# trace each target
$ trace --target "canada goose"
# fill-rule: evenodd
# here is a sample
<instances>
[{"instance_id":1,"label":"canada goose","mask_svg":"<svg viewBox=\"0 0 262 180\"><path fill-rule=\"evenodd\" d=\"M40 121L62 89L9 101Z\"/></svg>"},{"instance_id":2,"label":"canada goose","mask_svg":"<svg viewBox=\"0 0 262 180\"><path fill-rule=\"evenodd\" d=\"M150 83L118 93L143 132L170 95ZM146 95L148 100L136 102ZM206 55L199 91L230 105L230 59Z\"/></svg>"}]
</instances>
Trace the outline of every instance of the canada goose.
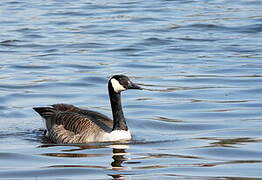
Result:
<instances>
[{"instance_id":1,"label":"canada goose","mask_svg":"<svg viewBox=\"0 0 262 180\"><path fill-rule=\"evenodd\" d=\"M127 126L121 104L121 92L128 89L143 89L131 81L128 77L124 75L115 75L109 79L108 84L108 89L112 112L113 120L106 116L98 112L83 109L76 107L72 105L64 104L55 104L48 107L34 107L33 109L42 116L45 121L46 129L46 136L54 142L57 143L76 143L99 142L113 141L124 140L131 140L131 135Z\"/></svg>"}]
</instances>

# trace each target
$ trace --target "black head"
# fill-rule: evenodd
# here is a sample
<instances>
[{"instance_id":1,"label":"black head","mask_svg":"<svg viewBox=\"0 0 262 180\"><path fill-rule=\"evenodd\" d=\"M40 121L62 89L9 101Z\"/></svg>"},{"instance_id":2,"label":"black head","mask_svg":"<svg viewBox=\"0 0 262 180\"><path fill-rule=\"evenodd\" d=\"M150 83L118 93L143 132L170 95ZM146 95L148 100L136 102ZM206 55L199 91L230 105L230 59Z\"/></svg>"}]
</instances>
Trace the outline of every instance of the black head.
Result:
<instances>
[{"instance_id":1,"label":"black head","mask_svg":"<svg viewBox=\"0 0 262 180\"><path fill-rule=\"evenodd\" d=\"M123 75L114 75L114 76L110 78L109 83L109 85L110 83L113 89L116 93L121 93L119 92L124 91L130 89L143 89L137 85L130 80L127 76Z\"/></svg>"}]
</instances>

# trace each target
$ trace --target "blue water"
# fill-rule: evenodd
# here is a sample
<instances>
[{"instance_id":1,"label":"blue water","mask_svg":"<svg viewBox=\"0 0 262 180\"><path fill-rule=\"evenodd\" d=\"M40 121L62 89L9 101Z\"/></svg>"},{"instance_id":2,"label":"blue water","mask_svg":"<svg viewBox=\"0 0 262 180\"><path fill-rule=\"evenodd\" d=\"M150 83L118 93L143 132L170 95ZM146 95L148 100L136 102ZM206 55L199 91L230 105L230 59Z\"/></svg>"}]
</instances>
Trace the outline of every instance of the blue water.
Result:
<instances>
[{"instance_id":1,"label":"blue water","mask_svg":"<svg viewBox=\"0 0 262 180\"><path fill-rule=\"evenodd\" d=\"M124 0L100 1L68 0L44 1L19 1L5 0L0 2L0 139L0 178L7 179L144 179L209 179L262 178L262 20L261 1L257 0L221 1L169 0L128 1ZM134 138L130 143L93 143L81 145L55 145L43 137L43 124L40 117L33 111L31 107L59 103L67 103L101 112L111 117L111 112L107 92L107 81L110 76L121 73L128 75L132 80L151 91L128 91L123 93L123 106L128 125Z\"/></svg>"}]
</instances>

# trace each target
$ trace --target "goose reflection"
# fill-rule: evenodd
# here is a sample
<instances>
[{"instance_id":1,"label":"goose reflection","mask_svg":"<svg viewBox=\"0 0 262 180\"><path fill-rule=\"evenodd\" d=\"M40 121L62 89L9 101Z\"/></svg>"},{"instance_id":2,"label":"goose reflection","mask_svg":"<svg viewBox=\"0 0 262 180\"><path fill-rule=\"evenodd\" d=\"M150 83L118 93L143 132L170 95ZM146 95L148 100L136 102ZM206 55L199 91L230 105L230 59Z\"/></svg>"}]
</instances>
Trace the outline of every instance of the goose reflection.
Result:
<instances>
[{"instance_id":1,"label":"goose reflection","mask_svg":"<svg viewBox=\"0 0 262 180\"><path fill-rule=\"evenodd\" d=\"M112 148L113 153L112 157L113 161L111 164L111 168L114 170L127 170L128 168L123 166L122 163L128 160L129 159L125 157L128 153L126 151L129 147L128 145L124 145L116 144L114 145L108 146Z\"/></svg>"},{"instance_id":2,"label":"goose reflection","mask_svg":"<svg viewBox=\"0 0 262 180\"><path fill-rule=\"evenodd\" d=\"M115 144L108 147L112 148L113 153L112 157L113 161L111 164L111 169L116 171L127 170L130 168L124 166L123 163L129 159L125 156L129 154L129 153L126 152L126 149L129 149L129 147L130 146L126 145ZM109 177L110 175L113 179L114 180L119 180L126 179L125 175L118 173L114 174L108 174Z\"/></svg>"},{"instance_id":3,"label":"goose reflection","mask_svg":"<svg viewBox=\"0 0 262 180\"><path fill-rule=\"evenodd\" d=\"M79 153L84 151L85 150L100 149L104 148L108 148L112 149L112 160L111 165L110 167L106 166L86 165L83 164L75 165L66 164L62 165L49 166L49 168L60 167L81 167L92 168L90 167L98 168L116 170L116 171L123 170L127 170L128 168L123 165L124 162L128 160L129 159L125 156L129 154L125 151L130 147L128 145L124 144L104 144L84 145L69 145L49 144L45 144L37 147L41 148L58 147L64 146L65 147L70 147L69 149L67 148L63 149L65 150L58 149L59 152L55 152L49 153L51 152L42 153L41 155L45 156L49 156L62 158L66 157L67 158L88 158L105 157L109 155L106 153ZM114 174L110 174L111 177L116 178L123 177L122 175Z\"/></svg>"}]
</instances>

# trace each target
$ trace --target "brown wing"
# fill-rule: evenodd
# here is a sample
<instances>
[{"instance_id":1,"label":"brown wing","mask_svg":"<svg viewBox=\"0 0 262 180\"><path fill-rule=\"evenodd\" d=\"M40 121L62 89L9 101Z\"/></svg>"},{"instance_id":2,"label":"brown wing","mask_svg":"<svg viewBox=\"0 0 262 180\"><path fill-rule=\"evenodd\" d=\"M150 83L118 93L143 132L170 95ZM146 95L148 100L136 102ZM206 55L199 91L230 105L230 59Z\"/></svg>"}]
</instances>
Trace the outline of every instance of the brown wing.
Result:
<instances>
[{"instance_id":1,"label":"brown wing","mask_svg":"<svg viewBox=\"0 0 262 180\"><path fill-rule=\"evenodd\" d=\"M89 118L83 115L73 112L59 112L55 115L54 119L56 122L55 124L59 125L63 125L64 129L68 130L75 133L75 134L79 134L84 131L101 131L110 132L111 128L106 125L99 119L94 119L94 117L89 117Z\"/></svg>"},{"instance_id":2,"label":"brown wing","mask_svg":"<svg viewBox=\"0 0 262 180\"><path fill-rule=\"evenodd\" d=\"M80 109L72 105L68 104L54 104L52 105L51 106L58 111L71 112L78 112L79 110Z\"/></svg>"},{"instance_id":3,"label":"brown wing","mask_svg":"<svg viewBox=\"0 0 262 180\"><path fill-rule=\"evenodd\" d=\"M82 115L88 118L89 119L94 120L96 123L96 120L101 122L106 125L112 129L113 128L113 124L112 119L98 112L90 110L83 109L69 104L53 104L52 107L58 111L69 112L74 112ZM98 121L97 123L99 123Z\"/></svg>"},{"instance_id":4,"label":"brown wing","mask_svg":"<svg viewBox=\"0 0 262 180\"><path fill-rule=\"evenodd\" d=\"M102 130L106 132L110 132L112 129L113 125L113 121L108 118L100 113L98 113L94 111L82 110L78 108L71 105L59 104L55 105L51 105L54 107L42 107L32 108L37 112L45 119L46 123L47 130L51 129L53 125L62 125L65 129L74 133L77 134L87 130L94 131L92 130L100 131Z\"/></svg>"}]
</instances>

